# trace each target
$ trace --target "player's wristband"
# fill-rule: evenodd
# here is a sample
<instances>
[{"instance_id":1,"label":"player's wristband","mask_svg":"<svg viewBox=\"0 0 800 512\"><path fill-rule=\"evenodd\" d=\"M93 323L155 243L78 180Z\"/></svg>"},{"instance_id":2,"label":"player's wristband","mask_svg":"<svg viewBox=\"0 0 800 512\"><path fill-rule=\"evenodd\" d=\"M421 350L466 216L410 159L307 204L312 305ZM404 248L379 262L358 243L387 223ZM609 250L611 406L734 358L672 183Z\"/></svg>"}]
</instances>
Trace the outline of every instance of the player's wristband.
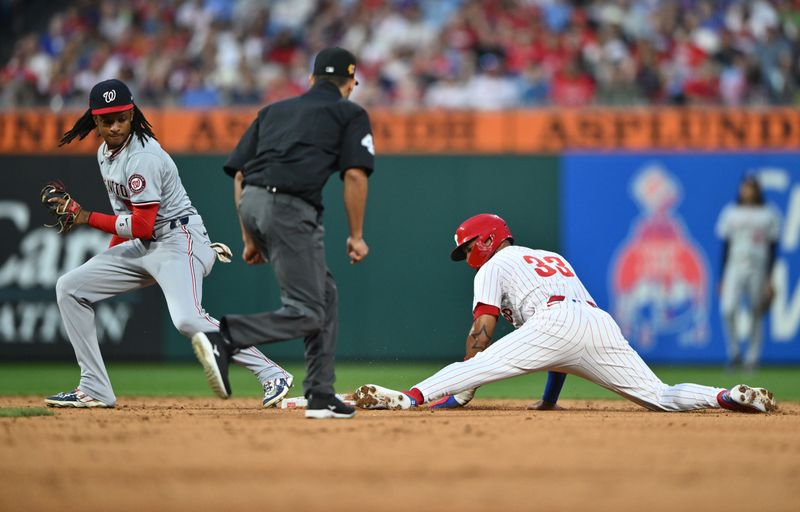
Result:
<instances>
[{"instance_id":1,"label":"player's wristband","mask_svg":"<svg viewBox=\"0 0 800 512\"><path fill-rule=\"evenodd\" d=\"M97 212L91 212L87 221L88 225L99 230L128 239L133 238L142 238L147 239L152 238L155 221L159 207L159 203L155 202L142 205L133 205L133 213L121 215L110 215Z\"/></svg>"},{"instance_id":2,"label":"player's wristband","mask_svg":"<svg viewBox=\"0 0 800 512\"><path fill-rule=\"evenodd\" d=\"M97 212L91 212L87 221L90 226L105 232L128 239L133 238L132 215L110 215Z\"/></svg>"},{"instance_id":3,"label":"player's wristband","mask_svg":"<svg viewBox=\"0 0 800 512\"><path fill-rule=\"evenodd\" d=\"M548 378L542 400L545 402L553 404L557 403L561 391L566 378L566 374L558 372L552 372L548 372Z\"/></svg>"},{"instance_id":4,"label":"player's wristband","mask_svg":"<svg viewBox=\"0 0 800 512\"><path fill-rule=\"evenodd\" d=\"M116 224L117 216L105 214L98 212L91 212L87 220L88 225L94 228L113 235L117 235Z\"/></svg>"}]
</instances>

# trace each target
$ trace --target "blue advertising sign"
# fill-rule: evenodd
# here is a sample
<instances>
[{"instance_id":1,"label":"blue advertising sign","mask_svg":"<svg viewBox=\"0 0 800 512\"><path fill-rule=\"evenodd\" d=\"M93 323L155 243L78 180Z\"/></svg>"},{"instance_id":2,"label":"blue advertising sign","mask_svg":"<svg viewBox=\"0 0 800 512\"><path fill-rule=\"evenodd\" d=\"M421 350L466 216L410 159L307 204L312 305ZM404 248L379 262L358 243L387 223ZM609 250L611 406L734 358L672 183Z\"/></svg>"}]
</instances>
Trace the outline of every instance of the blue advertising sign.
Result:
<instances>
[{"instance_id":1,"label":"blue advertising sign","mask_svg":"<svg viewBox=\"0 0 800 512\"><path fill-rule=\"evenodd\" d=\"M777 257L771 277L775 294L765 323L765 338L761 361L767 363L800 363L800 153L752 153L608 154L570 153L563 157L562 182L562 245L564 253L598 304L612 314L631 343L646 360L659 363L722 363L728 359L719 302L723 244L714 231L722 208L735 200L741 179L749 173L757 176L768 202L782 215ZM743 306L735 334L743 336L752 320Z\"/></svg>"}]
</instances>

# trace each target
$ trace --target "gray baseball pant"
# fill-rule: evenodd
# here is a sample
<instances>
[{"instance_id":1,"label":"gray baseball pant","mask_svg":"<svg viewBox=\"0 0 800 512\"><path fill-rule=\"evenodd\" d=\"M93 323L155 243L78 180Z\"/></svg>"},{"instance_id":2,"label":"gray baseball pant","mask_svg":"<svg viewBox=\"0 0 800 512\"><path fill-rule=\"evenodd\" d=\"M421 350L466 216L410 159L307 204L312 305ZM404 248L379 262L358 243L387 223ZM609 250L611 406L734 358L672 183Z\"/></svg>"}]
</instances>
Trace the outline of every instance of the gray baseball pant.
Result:
<instances>
[{"instance_id":1,"label":"gray baseball pant","mask_svg":"<svg viewBox=\"0 0 800 512\"><path fill-rule=\"evenodd\" d=\"M753 367L758 364L763 344L764 336L763 326L764 312L759 309L763 296L764 290L769 278L763 265L755 265L746 263L729 262L724 270L721 293L720 305L728 348L729 361L735 361L741 358L740 341L736 322L741 314L742 300L744 298L751 317L750 330L747 337L748 348L743 361L746 366Z\"/></svg>"},{"instance_id":2,"label":"gray baseball pant","mask_svg":"<svg viewBox=\"0 0 800 512\"><path fill-rule=\"evenodd\" d=\"M306 396L334 394L336 341L338 326L338 295L335 283L325 261L324 232L319 213L312 205L295 196L270 192L261 187L246 186L242 193L239 210L243 223L258 247L271 264L280 289L282 307L274 311L245 315L226 315L221 319L220 332L237 348L304 337L307 375L303 383Z\"/></svg>"},{"instance_id":3,"label":"gray baseball pant","mask_svg":"<svg viewBox=\"0 0 800 512\"><path fill-rule=\"evenodd\" d=\"M161 236L157 241L130 240L98 254L79 267L62 276L56 284L57 301L66 332L75 352L81 371L79 388L88 395L110 405L114 405L116 400L99 346L94 318L94 304L104 299L158 283L161 287L174 325L185 336L190 337L198 331L218 330L218 322L207 314L201 305L203 277L211 271L216 258L203 224L178 227ZM234 361L252 371L262 384L269 380L288 377L286 371L253 348L236 354ZM146 326L151 329L160 329L160 324Z\"/></svg>"}]
</instances>

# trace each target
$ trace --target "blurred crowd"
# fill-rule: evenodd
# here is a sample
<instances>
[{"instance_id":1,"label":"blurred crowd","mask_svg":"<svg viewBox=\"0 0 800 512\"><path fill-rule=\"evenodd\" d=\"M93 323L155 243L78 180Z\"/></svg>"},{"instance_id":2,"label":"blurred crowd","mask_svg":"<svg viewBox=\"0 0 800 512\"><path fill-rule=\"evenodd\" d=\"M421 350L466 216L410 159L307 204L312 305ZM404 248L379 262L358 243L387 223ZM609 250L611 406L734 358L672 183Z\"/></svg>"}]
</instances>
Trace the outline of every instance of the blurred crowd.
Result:
<instances>
[{"instance_id":1,"label":"blurred crowd","mask_svg":"<svg viewBox=\"0 0 800 512\"><path fill-rule=\"evenodd\" d=\"M314 55L325 46L340 45L359 56L357 74L360 84L352 98L365 106L465 108L493 110L547 105L568 106L665 104L740 105L787 105L797 103L800 75L800 0L187 0L80 0L60 3L63 10L52 14L43 30L17 39L9 61L0 63L0 107L49 106L54 109L84 105L91 86L103 79L117 76L131 85L140 104L196 108L264 104L305 91Z\"/></svg>"}]
</instances>

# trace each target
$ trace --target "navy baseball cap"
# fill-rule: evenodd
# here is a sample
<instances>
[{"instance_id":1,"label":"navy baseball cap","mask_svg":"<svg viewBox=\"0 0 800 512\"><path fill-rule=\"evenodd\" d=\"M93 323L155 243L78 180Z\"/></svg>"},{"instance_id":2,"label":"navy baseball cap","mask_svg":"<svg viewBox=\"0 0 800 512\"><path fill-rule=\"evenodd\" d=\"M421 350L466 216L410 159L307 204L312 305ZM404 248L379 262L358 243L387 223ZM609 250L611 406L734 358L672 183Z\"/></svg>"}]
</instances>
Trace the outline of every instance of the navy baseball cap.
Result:
<instances>
[{"instance_id":1,"label":"navy baseball cap","mask_svg":"<svg viewBox=\"0 0 800 512\"><path fill-rule=\"evenodd\" d=\"M99 115L119 112L132 109L134 105L132 93L125 83L117 79L110 79L98 83L91 89L89 100L89 106L92 115Z\"/></svg>"},{"instance_id":2,"label":"navy baseball cap","mask_svg":"<svg viewBox=\"0 0 800 512\"><path fill-rule=\"evenodd\" d=\"M355 74L356 60L355 56L347 50L339 47L331 47L323 50L318 53L314 61L313 74L317 76L337 76L353 78Z\"/></svg>"}]
</instances>

